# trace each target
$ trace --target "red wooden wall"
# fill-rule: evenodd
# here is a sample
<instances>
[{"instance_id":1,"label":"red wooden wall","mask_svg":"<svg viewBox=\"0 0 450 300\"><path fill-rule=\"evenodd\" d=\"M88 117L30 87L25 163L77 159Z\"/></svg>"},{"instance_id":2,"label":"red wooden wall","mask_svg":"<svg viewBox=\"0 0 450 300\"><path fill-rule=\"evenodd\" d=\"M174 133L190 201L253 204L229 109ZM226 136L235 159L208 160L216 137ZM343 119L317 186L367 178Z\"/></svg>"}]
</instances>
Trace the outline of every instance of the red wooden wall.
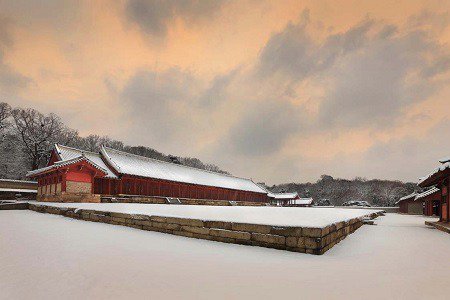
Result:
<instances>
[{"instance_id":1,"label":"red wooden wall","mask_svg":"<svg viewBox=\"0 0 450 300\"><path fill-rule=\"evenodd\" d=\"M123 176L121 179L95 178L94 187L94 193L108 195L122 194L135 195L157 196L183 198L239 201L247 201L264 202L268 201L267 195L259 193L243 191L214 187L205 186L162 180L129 176Z\"/></svg>"}]
</instances>

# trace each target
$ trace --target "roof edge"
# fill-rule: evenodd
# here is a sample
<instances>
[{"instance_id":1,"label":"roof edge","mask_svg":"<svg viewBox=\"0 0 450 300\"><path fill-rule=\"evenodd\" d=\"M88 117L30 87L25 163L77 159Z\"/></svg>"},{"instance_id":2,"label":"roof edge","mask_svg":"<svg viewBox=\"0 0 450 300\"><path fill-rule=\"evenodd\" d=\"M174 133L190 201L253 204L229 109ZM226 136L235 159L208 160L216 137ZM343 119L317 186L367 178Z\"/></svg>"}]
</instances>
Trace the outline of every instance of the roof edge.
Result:
<instances>
[{"instance_id":1,"label":"roof edge","mask_svg":"<svg viewBox=\"0 0 450 300\"><path fill-rule=\"evenodd\" d=\"M66 160L55 162L55 164L27 172L26 177L33 177L37 175L50 170L57 169L60 167L73 164L82 161L86 161L86 162L102 172L107 175L109 173L105 169L97 165L96 163L89 159L83 154L79 156L68 160Z\"/></svg>"}]
</instances>

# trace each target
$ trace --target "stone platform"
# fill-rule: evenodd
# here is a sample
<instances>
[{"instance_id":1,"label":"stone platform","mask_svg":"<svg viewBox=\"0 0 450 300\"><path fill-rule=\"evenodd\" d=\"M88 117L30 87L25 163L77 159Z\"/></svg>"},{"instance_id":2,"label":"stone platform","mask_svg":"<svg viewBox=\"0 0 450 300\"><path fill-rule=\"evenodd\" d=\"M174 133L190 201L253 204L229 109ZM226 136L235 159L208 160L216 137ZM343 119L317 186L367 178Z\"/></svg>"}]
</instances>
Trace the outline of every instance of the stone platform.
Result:
<instances>
[{"instance_id":1,"label":"stone platform","mask_svg":"<svg viewBox=\"0 0 450 300\"><path fill-rule=\"evenodd\" d=\"M25 210L29 209L29 204L26 202L9 202L4 201L0 202L0 210Z\"/></svg>"},{"instance_id":2,"label":"stone platform","mask_svg":"<svg viewBox=\"0 0 450 300\"><path fill-rule=\"evenodd\" d=\"M211 220L206 220L195 218L185 218L117 212L71 207L55 206L38 203L29 203L29 209L37 212L54 214L81 220L126 226L138 229L165 233L194 238L229 243L257 246L318 255L323 254L346 237L362 226L365 218L376 218L382 212L371 212L365 215L352 218L321 227L264 225L238 222Z\"/></svg>"},{"instance_id":3,"label":"stone platform","mask_svg":"<svg viewBox=\"0 0 450 300\"><path fill-rule=\"evenodd\" d=\"M434 227L439 230L450 234L450 223L442 222L437 222L425 221L425 225L426 225Z\"/></svg>"}]
</instances>

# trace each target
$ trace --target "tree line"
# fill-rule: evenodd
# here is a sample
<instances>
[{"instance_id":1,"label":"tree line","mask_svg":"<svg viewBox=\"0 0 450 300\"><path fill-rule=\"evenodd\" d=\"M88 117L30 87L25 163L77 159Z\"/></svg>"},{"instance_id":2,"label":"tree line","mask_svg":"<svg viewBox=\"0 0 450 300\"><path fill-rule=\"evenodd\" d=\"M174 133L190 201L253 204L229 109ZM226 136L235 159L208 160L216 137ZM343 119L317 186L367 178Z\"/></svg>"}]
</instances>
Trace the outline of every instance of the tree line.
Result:
<instances>
[{"instance_id":1,"label":"tree line","mask_svg":"<svg viewBox=\"0 0 450 300\"><path fill-rule=\"evenodd\" d=\"M375 206L394 206L397 201L402 197L418 190L418 186L414 183L404 183L400 181L382 180L377 179L369 180L359 177L352 180L334 178L329 175L322 175L320 179L312 183L289 183L274 185L268 188L275 192L297 192L302 197L312 197L317 202L328 202L333 205L342 205L342 203L349 201L366 201Z\"/></svg>"},{"instance_id":2,"label":"tree line","mask_svg":"<svg viewBox=\"0 0 450 300\"><path fill-rule=\"evenodd\" d=\"M28 108L12 108L8 103L0 102L0 178L20 179L24 179L27 171L36 169L45 166L49 158L50 151L54 144L56 143L88 151L98 152L102 145L135 154L165 161L177 163L201 169L228 174L228 172L222 170L217 166L213 164L205 163L196 158L188 157L179 157L171 155L166 155L158 151L148 147L140 146L129 146L120 141L112 139L107 136L101 136L93 134L85 137L80 136L78 131L66 126L59 117L55 113L44 114L34 109Z\"/></svg>"}]
</instances>

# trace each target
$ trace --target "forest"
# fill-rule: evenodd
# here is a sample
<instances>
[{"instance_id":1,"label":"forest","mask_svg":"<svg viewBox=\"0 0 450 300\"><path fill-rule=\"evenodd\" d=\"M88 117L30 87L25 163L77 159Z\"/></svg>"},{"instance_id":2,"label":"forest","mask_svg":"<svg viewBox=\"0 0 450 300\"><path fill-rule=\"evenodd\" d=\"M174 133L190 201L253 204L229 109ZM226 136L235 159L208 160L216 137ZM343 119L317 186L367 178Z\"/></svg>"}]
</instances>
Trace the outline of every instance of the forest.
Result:
<instances>
[{"instance_id":1,"label":"forest","mask_svg":"<svg viewBox=\"0 0 450 300\"><path fill-rule=\"evenodd\" d=\"M98 152L102 145L135 154L170 162L177 163L201 169L229 174L213 164L205 163L196 158L190 157L180 157L173 155L167 155L149 147L141 146L133 146L125 145L123 142L112 139L107 136L101 136L93 134L83 137L79 135L78 131L67 126L63 122L60 117L52 113L48 114L44 114L34 109L12 108L8 103L0 102L0 178L19 179L24 179L27 171L36 169L45 166L48 160L51 148L56 143L89 151Z\"/></svg>"},{"instance_id":2,"label":"forest","mask_svg":"<svg viewBox=\"0 0 450 300\"><path fill-rule=\"evenodd\" d=\"M340 205L345 202L350 201L355 201L359 200L366 201L375 206L394 206L398 199L413 192L418 189L416 183L404 183L400 181L382 180L377 179L369 180L359 177L352 180L334 178L329 175L322 175L321 178L314 183L287 183L267 187L274 192L297 192L302 197L312 197L317 202L326 202L327 199L331 205Z\"/></svg>"}]
</instances>

